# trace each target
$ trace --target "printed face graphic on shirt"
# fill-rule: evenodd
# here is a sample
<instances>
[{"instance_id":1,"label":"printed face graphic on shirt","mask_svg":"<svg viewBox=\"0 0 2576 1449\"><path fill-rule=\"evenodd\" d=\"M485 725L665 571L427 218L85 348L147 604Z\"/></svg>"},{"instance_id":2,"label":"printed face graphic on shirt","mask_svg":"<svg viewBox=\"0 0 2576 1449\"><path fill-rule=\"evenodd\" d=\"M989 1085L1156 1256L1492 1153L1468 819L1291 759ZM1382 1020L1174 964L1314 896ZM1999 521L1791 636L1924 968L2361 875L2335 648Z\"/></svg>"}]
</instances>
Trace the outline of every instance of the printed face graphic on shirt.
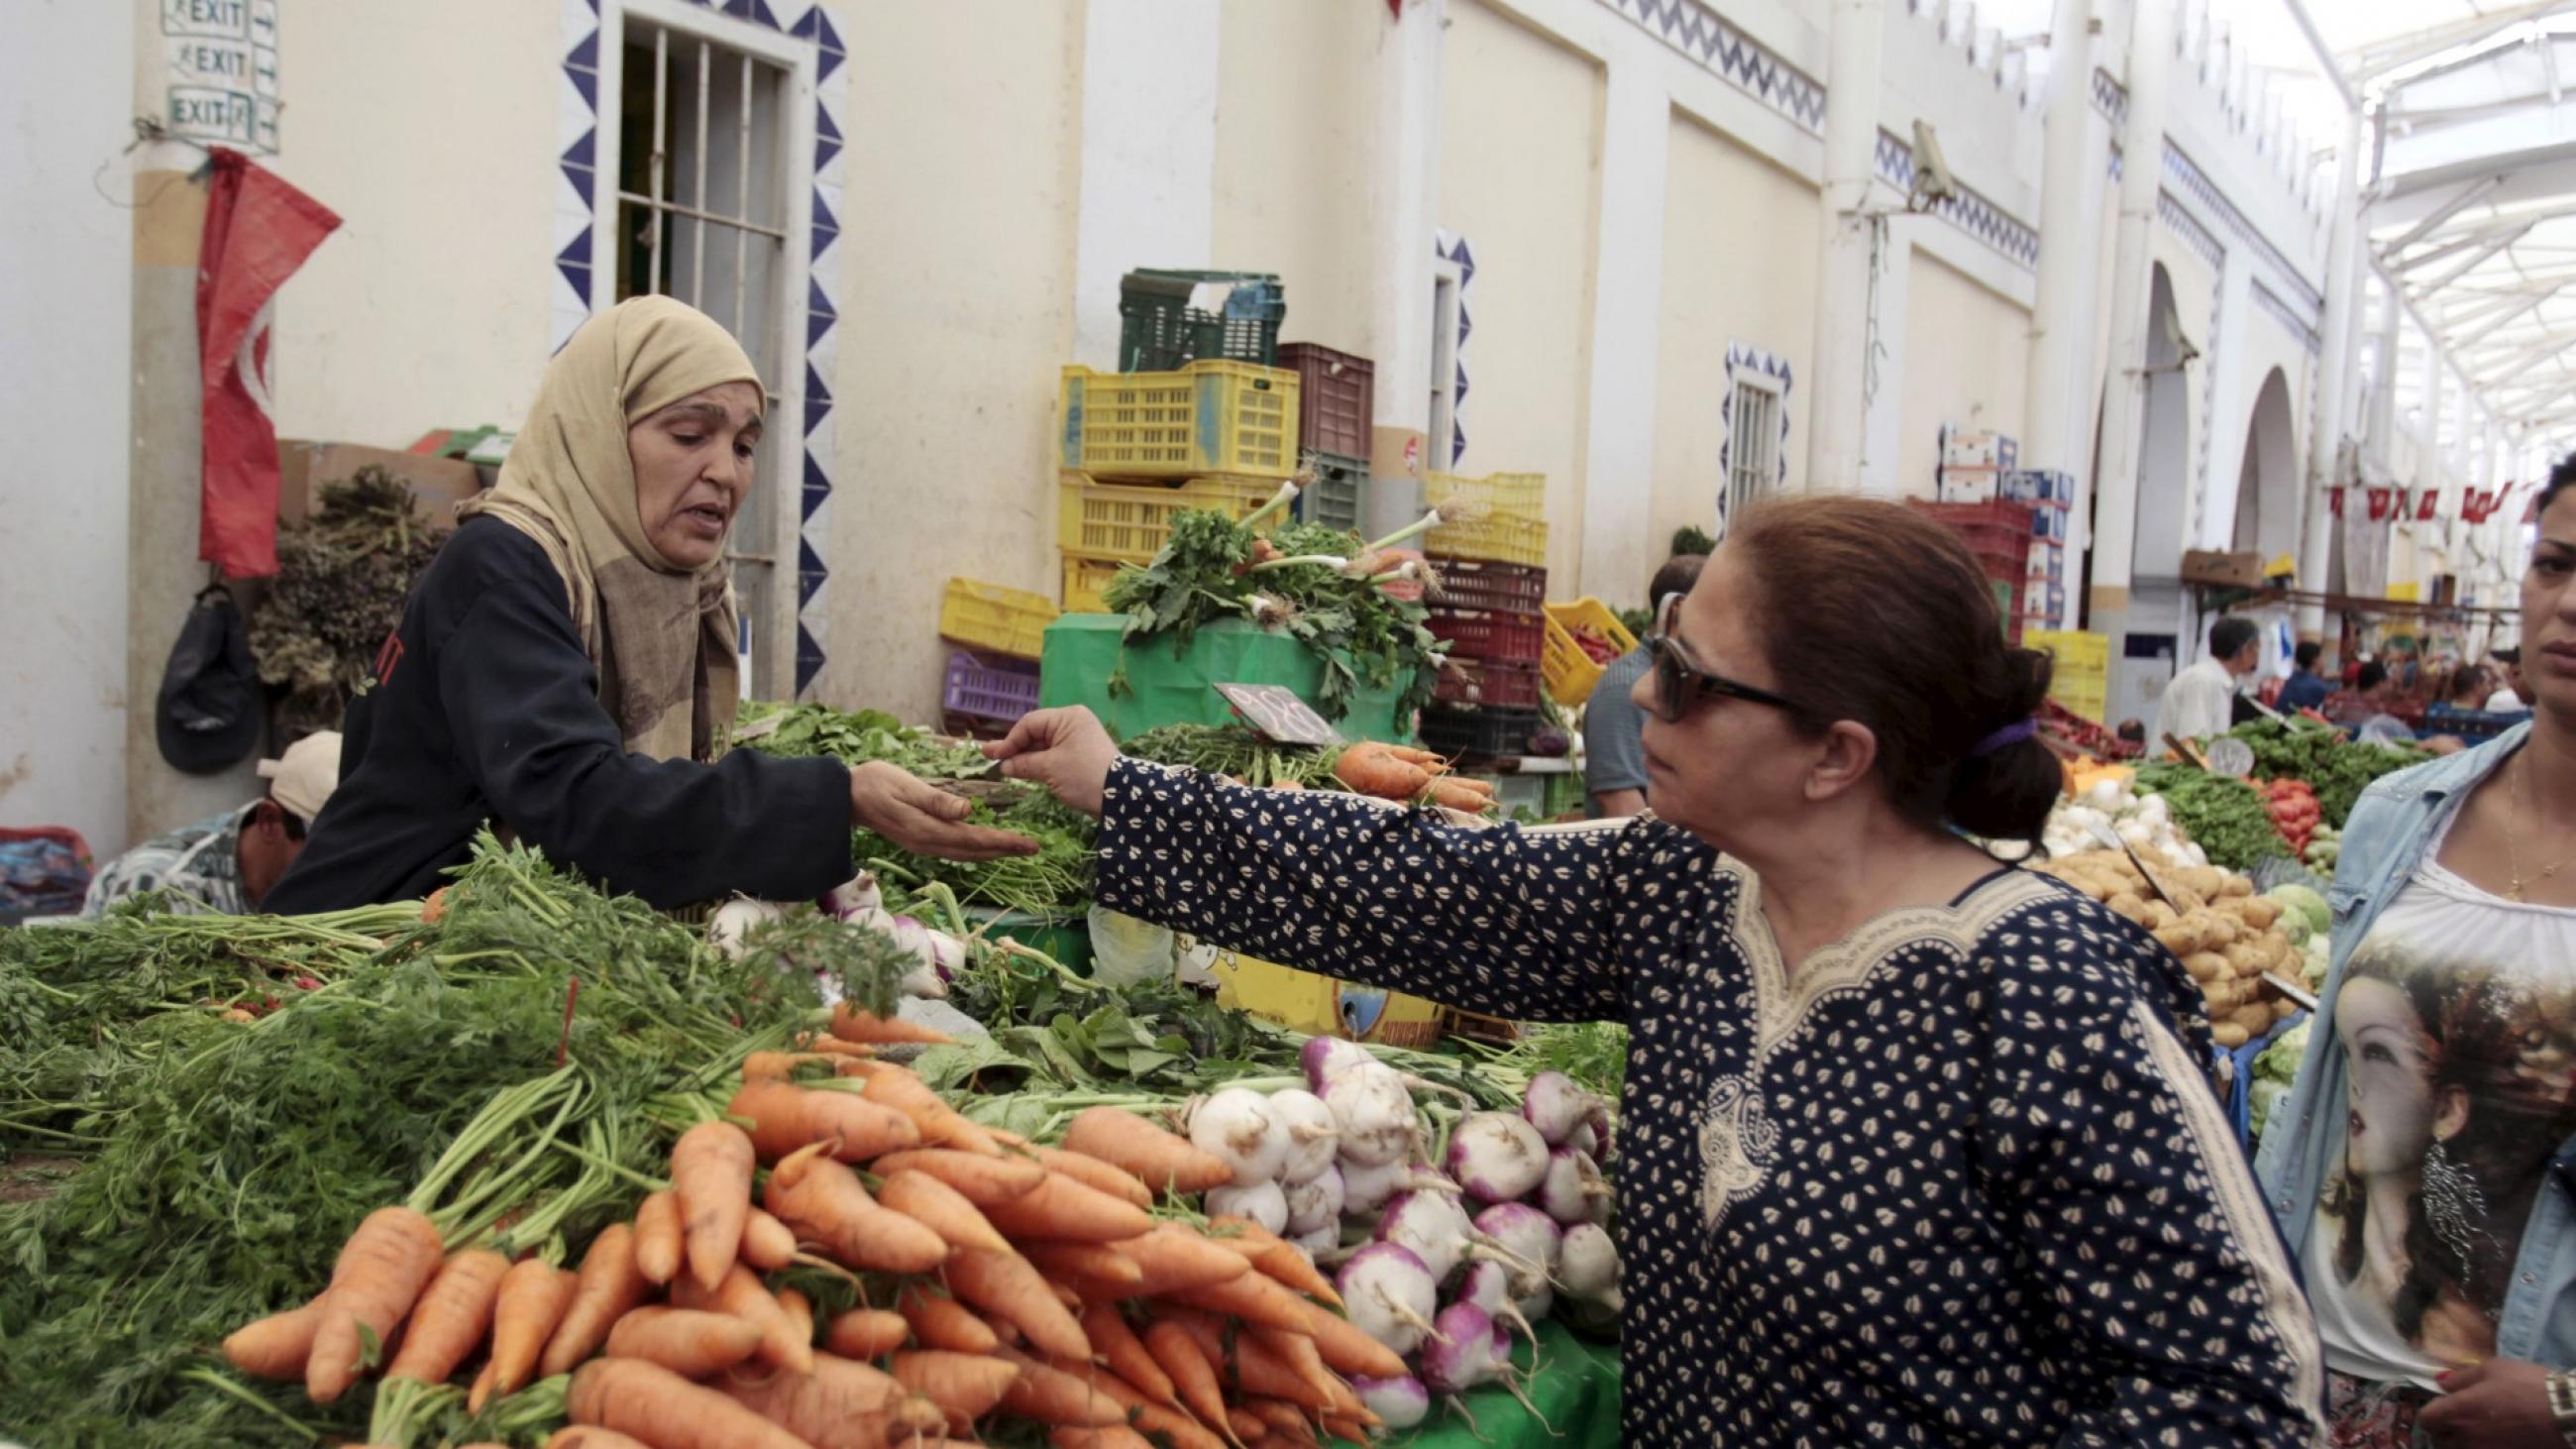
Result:
<instances>
[{"instance_id":1,"label":"printed face graphic on shirt","mask_svg":"<svg viewBox=\"0 0 2576 1449\"><path fill-rule=\"evenodd\" d=\"M2363 1178L2415 1174L2431 1141L2430 1050L2422 1023L2403 992L2388 982L2369 979L2348 980L2337 1009L2338 1038L2346 1057L2349 1106L2347 1151L2349 1171Z\"/></svg>"}]
</instances>

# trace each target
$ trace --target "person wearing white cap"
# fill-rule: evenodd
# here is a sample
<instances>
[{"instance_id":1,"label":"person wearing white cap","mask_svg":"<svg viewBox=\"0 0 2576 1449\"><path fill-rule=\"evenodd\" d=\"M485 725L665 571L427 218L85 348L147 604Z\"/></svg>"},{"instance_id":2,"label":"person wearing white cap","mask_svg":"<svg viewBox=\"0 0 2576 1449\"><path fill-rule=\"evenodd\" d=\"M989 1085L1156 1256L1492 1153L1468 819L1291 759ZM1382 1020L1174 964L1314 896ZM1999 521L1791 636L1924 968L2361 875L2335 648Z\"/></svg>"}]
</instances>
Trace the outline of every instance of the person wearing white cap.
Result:
<instances>
[{"instance_id":1,"label":"person wearing white cap","mask_svg":"<svg viewBox=\"0 0 2576 1449\"><path fill-rule=\"evenodd\" d=\"M338 784L342 736L326 731L305 737L289 747L280 758L261 761L256 769L270 784L263 798L143 842L104 866L93 880L81 913L94 919L119 900L148 891L163 892L169 909L186 914L246 914L256 911L303 849L309 826Z\"/></svg>"}]
</instances>

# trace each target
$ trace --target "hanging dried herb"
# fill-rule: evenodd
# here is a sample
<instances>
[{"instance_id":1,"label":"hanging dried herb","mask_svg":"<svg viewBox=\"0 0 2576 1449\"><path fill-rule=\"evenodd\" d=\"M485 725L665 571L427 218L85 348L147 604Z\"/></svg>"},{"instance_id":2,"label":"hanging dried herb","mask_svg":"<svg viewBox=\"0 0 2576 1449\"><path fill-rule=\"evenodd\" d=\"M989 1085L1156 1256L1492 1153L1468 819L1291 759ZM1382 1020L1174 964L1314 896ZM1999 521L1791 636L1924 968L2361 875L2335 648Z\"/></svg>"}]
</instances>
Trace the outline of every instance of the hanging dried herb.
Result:
<instances>
[{"instance_id":1,"label":"hanging dried herb","mask_svg":"<svg viewBox=\"0 0 2576 1449\"><path fill-rule=\"evenodd\" d=\"M281 528L277 546L279 568L251 621L250 640L263 681L287 691L279 715L289 734L339 728L348 703L363 689L382 641L397 625L412 586L431 561L440 541L420 523L409 486L379 466L368 465L349 480L323 485L319 510L305 522Z\"/></svg>"}]
</instances>

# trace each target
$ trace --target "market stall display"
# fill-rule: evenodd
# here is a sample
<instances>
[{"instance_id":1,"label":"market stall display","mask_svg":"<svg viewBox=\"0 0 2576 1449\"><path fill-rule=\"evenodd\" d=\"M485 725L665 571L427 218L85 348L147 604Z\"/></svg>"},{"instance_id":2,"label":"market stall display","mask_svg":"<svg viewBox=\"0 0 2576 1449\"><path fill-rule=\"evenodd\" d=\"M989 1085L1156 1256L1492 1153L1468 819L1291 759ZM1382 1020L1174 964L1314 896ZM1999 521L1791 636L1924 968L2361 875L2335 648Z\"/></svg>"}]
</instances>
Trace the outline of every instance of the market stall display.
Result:
<instances>
[{"instance_id":1,"label":"market stall display","mask_svg":"<svg viewBox=\"0 0 2576 1449\"><path fill-rule=\"evenodd\" d=\"M17 1268L0 1289L1 1435L250 1443L317 1436L389 1444L537 1443L569 1419L661 1446L697 1442L878 1445L976 1428L990 1443L1038 1442L1050 1426L1127 1424L1185 1446L1381 1428L1375 1379L1469 1388L1499 1360L1408 1362L1341 1315L1327 1272L1389 1228L1373 1193L1410 1188L1407 1242L1464 1257L1500 1240L1517 1270L1540 1254L1496 1203L1449 1237L1430 1163L1449 1162L1491 1193L1519 1189L1528 1213L1605 1214L1606 1187L1561 1147L1608 1151L1608 1109L1561 1077L1532 1081L1512 1064L1306 1041L1167 984L1113 991L1083 983L1028 947L979 935L952 909L912 941L866 892L691 928L596 891L490 840L437 901L297 921L141 915L0 938L0 1237ZM952 1042L896 1013L900 984L930 961L991 1036ZM1534 1403L1595 1402L1616 1370L1544 1329ZM1325 1265L1272 1235L1266 1185ZM1574 1260L1574 1282L1603 1294L1599 1244ZM1537 1176L1504 1146L1526 1134L1543 1144ZM1526 1315L1543 1283L1522 1275L1510 1306Z\"/></svg>"}]
</instances>

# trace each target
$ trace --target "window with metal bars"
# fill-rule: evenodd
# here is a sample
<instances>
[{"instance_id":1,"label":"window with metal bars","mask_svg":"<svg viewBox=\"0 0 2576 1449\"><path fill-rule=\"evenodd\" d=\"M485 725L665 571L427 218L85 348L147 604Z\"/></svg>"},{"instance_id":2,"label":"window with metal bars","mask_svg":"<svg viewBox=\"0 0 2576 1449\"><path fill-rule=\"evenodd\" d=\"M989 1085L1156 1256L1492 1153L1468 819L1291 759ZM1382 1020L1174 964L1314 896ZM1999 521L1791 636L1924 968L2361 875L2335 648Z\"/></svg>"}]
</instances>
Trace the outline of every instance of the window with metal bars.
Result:
<instances>
[{"instance_id":1,"label":"window with metal bars","mask_svg":"<svg viewBox=\"0 0 2576 1449\"><path fill-rule=\"evenodd\" d=\"M616 297L664 294L693 305L733 332L761 373L770 422L758 451L755 480L726 542L745 628L745 692L772 699L792 696L796 600L792 490L801 470L801 428L780 413L785 384L800 363L803 300L791 287L791 200L811 190L810 164L790 143L796 78L787 64L638 11L631 3L624 15L617 104L618 146L614 272Z\"/></svg>"},{"instance_id":2,"label":"window with metal bars","mask_svg":"<svg viewBox=\"0 0 2576 1449\"><path fill-rule=\"evenodd\" d=\"M1780 477L1781 393L1777 383L1764 374L1738 372L1728 401L1727 466L1725 507L1722 516L1731 519L1754 500L1774 490Z\"/></svg>"}]
</instances>

